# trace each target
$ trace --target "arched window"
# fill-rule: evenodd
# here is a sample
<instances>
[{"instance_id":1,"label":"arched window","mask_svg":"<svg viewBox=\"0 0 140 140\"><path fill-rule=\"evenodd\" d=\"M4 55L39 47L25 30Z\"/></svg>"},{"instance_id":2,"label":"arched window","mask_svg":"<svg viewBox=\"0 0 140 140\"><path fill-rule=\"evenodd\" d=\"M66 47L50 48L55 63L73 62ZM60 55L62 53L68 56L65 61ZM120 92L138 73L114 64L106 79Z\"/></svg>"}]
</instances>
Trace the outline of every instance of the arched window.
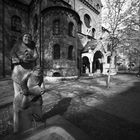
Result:
<instances>
[{"instance_id":1,"label":"arched window","mask_svg":"<svg viewBox=\"0 0 140 140\"><path fill-rule=\"evenodd\" d=\"M60 34L60 21L61 20L57 19L53 21L53 34L56 35Z\"/></svg>"},{"instance_id":2,"label":"arched window","mask_svg":"<svg viewBox=\"0 0 140 140\"><path fill-rule=\"evenodd\" d=\"M92 36L94 39L95 35L95 28L92 28Z\"/></svg>"},{"instance_id":3,"label":"arched window","mask_svg":"<svg viewBox=\"0 0 140 140\"><path fill-rule=\"evenodd\" d=\"M70 36L74 36L74 25L71 21L68 25L68 35Z\"/></svg>"},{"instance_id":4,"label":"arched window","mask_svg":"<svg viewBox=\"0 0 140 140\"><path fill-rule=\"evenodd\" d=\"M69 46L68 51L68 59L72 60L72 58L73 46Z\"/></svg>"},{"instance_id":5,"label":"arched window","mask_svg":"<svg viewBox=\"0 0 140 140\"><path fill-rule=\"evenodd\" d=\"M33 19L33 29L35 33L38 27L38 18L36 13Z\"/></svg>"},{"instance_id":6,"label":"arched window","mask_svg":"<svg viewBox=\"0 0 140 140\"><path fill-rule=\"evenodd\" d=\"M88 28L92 27L90 26L91 20L90 16L87 14L84 15L84 20L85 24Z\"/></svg>"},{"instance_id":7,"label":"arched window","mask_svg":"<svg viewBox=\"0 0 140 140\"><path fill-rule=\"evenodd\" d=\"M53 59L60 59L60 46L57 44L56 43L53 47Z\"/></svg>"},{"instance_id":8,"label":"arched window","mask_svg":"<svg viewBox=\"0 0 140 140\"><path fill-rule=\"evenodd\" d=\"M109 64L111 60L111 56L108 56L107 59L107 63Z\"/></svg>"},{"instance_id":9,"label":"arched window","mask_svg":"<svg viewBox=\"0 0 140 140\"><path fill-rule=\"evenodd\" d=\"M15 15L13 17L12 15L11 22L11 30L18 32L21 32L22 25L21 18L19 16Z\"/></svg>"}]
</instances>

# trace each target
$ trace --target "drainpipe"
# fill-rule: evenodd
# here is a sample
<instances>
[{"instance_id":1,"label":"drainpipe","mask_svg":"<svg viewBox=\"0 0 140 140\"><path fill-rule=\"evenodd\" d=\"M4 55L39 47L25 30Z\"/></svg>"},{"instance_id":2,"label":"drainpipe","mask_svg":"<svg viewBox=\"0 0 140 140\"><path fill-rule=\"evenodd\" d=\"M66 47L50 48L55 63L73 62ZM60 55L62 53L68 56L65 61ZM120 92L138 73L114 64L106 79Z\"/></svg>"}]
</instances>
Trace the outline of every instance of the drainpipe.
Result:
<instances>
[{"instance_id":1,"label":"drainpipe","mask_svg":"<svg viewBox=\"0 0 140 140\"><path fill-rule=\"evenodd\" d=\"M42 29L41 24L42 26L41 21L41 6L42 0L40 0L39 3L39 45L40 43L39 51L40 56L39 54L40 57L39 59L40 61L40 68L42 65L42 46L41 37Z\"/></svg>"},{"instance_id":2,"label":"drainpipe","mask_svg":"<svg viewBox=\"0 0 140 140\"><path fill-rule=\"evenodd\" d=\"M5 21L5 9L4 5L5 7L4 0L2 2L2 74L5 79L5 36L4 38L5 34L5 25L4 27Z\"/></svg>"},{"instance_id":3,"label":"drainpipe","mask_svg":"<svg viewBox=\"0 0 140 140\"><path fill-rule=\"evenodd\" d=\"M75 0L74 1L74 11L75 9Z\"/></svg>"},{"instance_id":4,"label":"drainpipe","mask_svg":"<svg viewBox=\"0 0 140 140\"><path fill-rule=\"evenodd\" d=\"M92 74L92 70L93 60L90 60L90 77Z\"/></svg>"},{"instance_id":5,"label":"drainpipe","mask_svg":"<svg viewBox=\"0 0 140 140\"><path fill-rule=\"evenodd\" d=\"M138 12L139 18L139 47L140 45L140 5L139 3L139 8ZM140 50L139 52L139 74L140 72Z\"/></svg>"},{"instance_id":6,"label":"drainpipe","mask_svg":"<svg viewBox=\"0 0 140 140\"><path fill-rule=\"evenodd\" d=\"M78 54L77 56L78 50L78 45L77 40L78 42L77 33L76 31L76 44L75 42L76 46L75 56L76 54L75 58L76 56L76 67L78 74L78 78L80 75L79 74L78 63L77 58L78 60Z\"/></svg>"}]
</instances>

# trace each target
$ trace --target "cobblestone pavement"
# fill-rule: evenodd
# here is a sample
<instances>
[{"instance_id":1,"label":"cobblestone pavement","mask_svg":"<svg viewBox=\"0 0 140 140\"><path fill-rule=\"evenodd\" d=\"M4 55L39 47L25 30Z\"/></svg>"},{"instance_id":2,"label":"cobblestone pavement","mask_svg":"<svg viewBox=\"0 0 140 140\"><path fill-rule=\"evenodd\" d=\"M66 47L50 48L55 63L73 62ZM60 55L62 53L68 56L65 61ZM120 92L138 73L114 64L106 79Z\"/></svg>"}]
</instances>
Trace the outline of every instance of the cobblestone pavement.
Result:
<instances>
[{"instance_id":1,"label":"cobblestone pavement","mask_svg":"<svg viewBox=\"0 0 140 140\"><path fill-rule=\"evenodd\" d=\"M63 116L63 117L71 122L75 125L80 128L95 140L113 140L129 139L135 140L140 139L140 108L139 110L140 104L140 79L133 75L118 74L120 75L112 76L111 83L111 88L109 89L106 88L106 77L94 78L96 79L82 77L76 80L71 80L67 81L67 80L55 83L50 83L46 82L45 86L47 90L47 93L43 95L44 105L43 109L45 113L44 114L44 118L48 118L54 115L59 114ZM0 90L0 103L1 105L12 101L13 95L13 89L11 79L6 81L1 81L0 84L1 89Z\"/></svg>"}]
</instances>

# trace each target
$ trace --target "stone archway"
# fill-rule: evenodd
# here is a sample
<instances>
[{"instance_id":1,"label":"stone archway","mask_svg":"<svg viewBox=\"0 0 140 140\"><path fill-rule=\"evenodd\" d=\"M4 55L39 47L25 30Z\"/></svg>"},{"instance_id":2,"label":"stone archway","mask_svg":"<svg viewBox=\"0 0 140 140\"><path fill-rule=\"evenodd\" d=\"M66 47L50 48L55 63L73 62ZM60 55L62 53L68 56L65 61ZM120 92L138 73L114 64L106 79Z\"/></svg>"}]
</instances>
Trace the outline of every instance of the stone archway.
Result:
<instances>
[{"instance_id":1,"label":"stone archway","mask_svg":"<svg viewBox=\"0 0 140 140\"><path fill-rule=\"evenodd\" d=\"M102 64L103 55L101 51L96 51L94 55L93 61L93 65L92 70L93 73L98 72L102 73L103 71L103 62Z\"/></svg>"},{"instance_id":2,"label":"stone archway","mask_svg":"<svg viewBox=\"0 0 140 140\"><path fill-rule=\"evenodd\" d=\"M89 74L90 70L90 65L89 58L86 56L85 55L82 59L82 73Z\"/></svg>"}]
</instances>

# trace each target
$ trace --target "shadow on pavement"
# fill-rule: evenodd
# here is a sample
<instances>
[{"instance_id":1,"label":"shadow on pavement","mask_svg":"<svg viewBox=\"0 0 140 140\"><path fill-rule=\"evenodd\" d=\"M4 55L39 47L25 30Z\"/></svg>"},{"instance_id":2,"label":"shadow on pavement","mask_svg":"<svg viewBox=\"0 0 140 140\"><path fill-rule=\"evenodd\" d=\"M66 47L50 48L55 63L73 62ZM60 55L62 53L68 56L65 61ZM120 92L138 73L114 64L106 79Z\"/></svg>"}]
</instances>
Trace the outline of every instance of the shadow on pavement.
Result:
<instances>
[{"instance_id":1,"label":"shadow on pavement","mask_svg":"<svg viewBox=\"0 0 140 140\"><path fill-rule=\"evenodd\" d=\"M96 107L90 107L85 105L81 102L77 103L73 102L67 111L64 115L65 119L69 120L70 122L74 124L85 132L92 138L95 140L125 140L123 139L132 140L140 140L140 122L138 117L140 116L139 105L140 107L140 97L139 93L140 89L140 82L135 82L133 86L127 90L109 99L105 100L103 104L95 106Z\"/></svg>"},{"instance_id":2,"label":"shadow on pavement","mask_svg":"<svg viewBox=\"0 0 140 140\"><path fill-rule=\"evenodd\" d=\"M46 119L55 115L58 114L62 115L67 109L69 107L71 100L71 98L67 97L69 98L64 98L61 100L56 104L55 104L51 110L43 114L43 120L47 120Z\"/></svg>"}]
</instances>

